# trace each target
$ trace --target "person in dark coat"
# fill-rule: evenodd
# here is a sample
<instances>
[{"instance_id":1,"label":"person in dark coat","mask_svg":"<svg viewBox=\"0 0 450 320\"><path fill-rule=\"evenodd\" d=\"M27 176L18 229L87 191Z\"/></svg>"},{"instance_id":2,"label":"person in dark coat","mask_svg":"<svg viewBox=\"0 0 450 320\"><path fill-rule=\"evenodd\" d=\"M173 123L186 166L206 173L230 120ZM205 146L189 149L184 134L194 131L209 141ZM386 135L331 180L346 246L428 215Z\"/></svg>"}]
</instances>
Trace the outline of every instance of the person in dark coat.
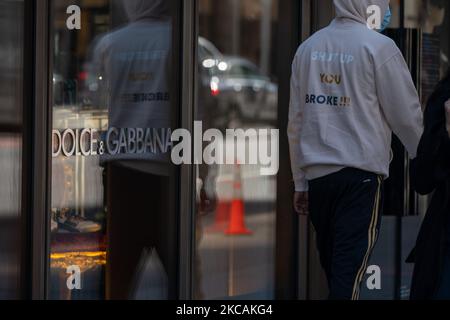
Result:
<instances>
[{"instance_id":1,"label":"person in dark coat","mask_svg":"<svg viewBox=\"0 0 450 320\"><path fill-rule=\"evenodd\" d=\"M415 262L410 299L413 300L450 300L450 131L450 69L448 74L437 86L434 92L430 97L424 115L425 130L418 148L418 156L412 163L412 185L419 194L425 195L432 194L432 199L419 233L416 245L407 262Z\"/></svg>"}]
</instances>

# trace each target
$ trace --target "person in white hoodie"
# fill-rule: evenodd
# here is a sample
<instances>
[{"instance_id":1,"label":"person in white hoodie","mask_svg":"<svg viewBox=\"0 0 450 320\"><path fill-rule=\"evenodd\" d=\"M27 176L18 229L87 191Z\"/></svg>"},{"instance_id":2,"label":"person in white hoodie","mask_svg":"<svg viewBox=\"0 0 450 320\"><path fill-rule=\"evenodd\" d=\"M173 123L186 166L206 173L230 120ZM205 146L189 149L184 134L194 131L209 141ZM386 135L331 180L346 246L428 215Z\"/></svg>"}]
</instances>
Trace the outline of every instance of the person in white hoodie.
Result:
<instances>
[{"instance_id":1,"label":"person in white hoodie","mask_svg":"<svg viewBox=\"0 0 450 320\"><path fill-rule=\"evenodd\" d=\"M162 0L122 0L123 11L128 18L129 22L101 36L93 43L91 57L87 65L89 73L89 87L96 88L91 92L94 105L108 109L108 131L116 128L118 132L110 135L103 133L106 152L99 156L100 165L103 166L103 196L107 210L106 230L108 257L105 276L108 287L106 295L112 299L140 298L143 294L161 298L173 295L169 284L172 280L171 269L174 259L171 247L166 236L172 234L171 213L170 204L167 200L173 188L172 182L173 168L170 162L170 148L165 138L169 135L173 117L173 91L171 80L173 72L172 41L172 31L173 21L171 8L174 1ZM146 252L157 252L159 267L156 278L164 280L169 273L169 283L162 281L152 287L148 281L137 286L133 284L136 279L149 279L141 273L147 270L139 265L144 257L156 259L154 254L150 255ZM147 141L154 141L138 152L137 132L139 128L145 133ZM120 141L119 148L113 140ZM156 141L161 137L162 146ZM115 152L107 151L117 148Z\"/></svg>"},{"instance_id":2,"label":"person in white hoodie","mask_svg":"<svg viewBox=\"0 0 450 320\"><path fill-rule=\"evenodd\" d=\"M382 203L382 184L389 174L390 152L392 132L396 134L405 146L411 158L416 156L418 143L423 131L423 121L420 102L409 71L401 52L392 40L373 29L368 23L375 12L382 13L378 29L386 28L389 18L389 0L334 0L336 17L329 26L317 32L300 46L293 61L291 84L291 96L288 131L293 177L295 185L294 207L299 214L309 214L316 231L317 241L322 266L326 272L329 288L329 299L359 299L360 284L365 273L370 256L378 236Z\"/></svg>"}]
</instances>

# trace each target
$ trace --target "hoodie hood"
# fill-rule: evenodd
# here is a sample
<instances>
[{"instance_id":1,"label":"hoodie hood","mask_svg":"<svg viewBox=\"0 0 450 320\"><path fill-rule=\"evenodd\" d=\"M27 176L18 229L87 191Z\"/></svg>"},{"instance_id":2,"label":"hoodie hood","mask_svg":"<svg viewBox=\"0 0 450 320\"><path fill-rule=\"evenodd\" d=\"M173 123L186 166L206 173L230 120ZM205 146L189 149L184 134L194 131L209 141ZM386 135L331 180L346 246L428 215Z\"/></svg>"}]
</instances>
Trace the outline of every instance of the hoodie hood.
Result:
<instances>
[{"instance_id":1,"label":"hoodie hood","mask_svg":"<svg viewBox=\"0 0 450 320\"><path fill-rule=\"evenodd\" d=\"M381 20L382 22L385 13L389 7L389 0L334 0L334 4L336 11L336 18L346 18L350 19L366 24L369 17L369 15L367 12L368 7L372 5L378 5L381 10Z\"/></svg>"},{"instance_id":2,"label":"hoodie hood","mask_svg":"<svg viewBox=\"0 0 450 320\"><path fill-rule=\"evenodd\" d=\"M123 5L128 17L131 22L148 18L160 18L164 16L167 16L169 12L168 7L168 2L170 1L164 0L123 0Z\"/></svg>"}]
</instances>

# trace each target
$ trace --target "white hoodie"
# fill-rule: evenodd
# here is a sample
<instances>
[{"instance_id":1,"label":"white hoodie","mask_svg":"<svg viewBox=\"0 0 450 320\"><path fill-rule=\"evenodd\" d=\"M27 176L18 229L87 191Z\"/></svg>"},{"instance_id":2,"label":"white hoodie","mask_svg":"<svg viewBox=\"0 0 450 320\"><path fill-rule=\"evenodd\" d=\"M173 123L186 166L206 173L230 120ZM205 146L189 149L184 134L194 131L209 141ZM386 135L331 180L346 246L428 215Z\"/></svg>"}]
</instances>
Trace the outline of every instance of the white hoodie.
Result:
<instances>
[{"instance_id":1,"label":"white hoodie","mask_svg":"<svg viewBox=\"0 0 450 320\"><path fill-rule=\"evenodd\" d=\"M292 168L296 191L308 191L308 181L336 172L346 167L356 168L379 174L388 177L392 131L400 138L413 159L416 155L418 143L423 131L421 105L407 66L399 49L391 39L367 27L367 8L371 5L377 5L381 8L382 18L388 7L389 0L334 0L337 16L329 26L317 32L300 46L293 62L291 85L291 98L288 131Z\"/></svg>"},{"instance_id":2,"label":"white hoodie","mask_svg":"<svg viewBox=\"0 0 450 320\"><path fill-rule=\"evenodd\" d=\"M170 162L170 152L168 139L172 122L171 101L170 78L172 70L171 66L172 36L172 22L169 15L168 0L123 0L124 8L130 20L127 25L106 34L99 39L94 48L93 57L90 66L91 78L97 79L101 78L99 90L95 92L94 100L105 100L108 107L108 124L109 128L123 129L127 128L148 130L159 129L156 135L152 135L154 151L148 150L144 153L126 151L113 154L104 153L100 158L100 162L124 160L121 164L141 171L152 172L158 175L164 171L159 167L155 169L155 162L159 162L165 169ZM162 140L161 148L157 140Z\"/></svg>"},{"instance_id":3,"label":"white hoodie","mask_svg":"<svg viewBox=\"0 0 450 320\"><path fill-rule=\"evenodd\" d=\"M101 78L101 88L96 95L96 99L106 96L109 114L109 126L119 128L169 128L171 124L170 101L170 88L172 29L166 0L123 0L124 8L130 20L127 25L102 36L96 45L93 52L93 60L90 66L94 79Z\"/></svg>"}]
</instances>

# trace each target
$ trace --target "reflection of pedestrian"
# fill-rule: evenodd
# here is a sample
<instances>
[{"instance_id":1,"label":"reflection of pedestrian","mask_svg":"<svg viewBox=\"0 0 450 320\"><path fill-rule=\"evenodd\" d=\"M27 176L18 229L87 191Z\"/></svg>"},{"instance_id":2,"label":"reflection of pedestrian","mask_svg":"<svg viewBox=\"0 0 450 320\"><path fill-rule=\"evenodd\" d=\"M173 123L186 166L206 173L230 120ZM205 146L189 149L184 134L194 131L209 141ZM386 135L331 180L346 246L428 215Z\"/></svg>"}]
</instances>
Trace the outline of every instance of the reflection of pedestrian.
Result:
<instances>
[{"instance_id":1,"label":"reflection of pedestrian","mask_svg":"<svg viewBox=\"0 0 450 320\"><path fill-rule=\"evenodd\" d=\"M334 0L337 17L328 27L318 32L301 45L293 62L290 111L288 132L290 142L292 167L296 190L294 204L296 211L307 215L308 209L317 234L317 241L321 262L327 276L331 299L358 299L361 283L372 251L378 237L382 202L382 180L388 176L392 130L396 133L409 151L410 155L415 156L418 142L422 131L422 116L420 102L408 69L401 52L391 39L367 27L369 5L378 5L386 15L381 30L387 26L390 14L388 0Z\"/></svg>"},{"instance_id":2,"label":"reflection of pedestrian","mask_svg":"<svg viewBox=\"0 0 450 320\"><path fill-rule=\"evenodd\" d=\"M450 69L448 74L439 84L430 98L425 111L425 130L419 145L417 158L412 162L412 184L416 191L423 195L433 193L431 202L420 231L415 248L408 261L415 263L411 292L411 299L450 299L450 132L446 127L445 105L450 100ZM447 125L450 125L450 113L447 113Z\"/></svg>"},{"instance_id":3,"label":"reflection of pedestrian","mask_svg":"<svg viewBox=\"0 0 450 320\"><path fill-rule=\"evenodd\" d=\"M101 161L105 168L104 181L104 189L107 206L108 259L106 269L106 277L107 297L113 299L124 299L137 296L133 288L148 292L155 292L154 297L165 296L165 292L169 292L169 297L173 296L174 271L177 261L172 238L177 231L173 216L174 208L171 202L174 181L172 168L169 161L169 148L157 148L158 137L165 147L172 122L171 76L173 71L171 54L172 46L172 24L169 8L171 2L166 0L123 0L123 5L130 21L127 25L102 36L95 46L89 66L90 78L93 82L88 86L94 90L93 102L107 105L109 127L125 133L118 153L100 155ZM166 272L169 276L169 287L161 288L142 288L143 284L132 283L136 279L153 279L155 275L135 275L148 269L139 267L144 254L152 248L156 249L157 255L162 259L162 272L155 278L161 278ZM145 148L145 152L131 152L130 141L138 139L129 135L140 129L153 134L149 141L153 141L153 148Z\"/></svg>"}]
</instances>

